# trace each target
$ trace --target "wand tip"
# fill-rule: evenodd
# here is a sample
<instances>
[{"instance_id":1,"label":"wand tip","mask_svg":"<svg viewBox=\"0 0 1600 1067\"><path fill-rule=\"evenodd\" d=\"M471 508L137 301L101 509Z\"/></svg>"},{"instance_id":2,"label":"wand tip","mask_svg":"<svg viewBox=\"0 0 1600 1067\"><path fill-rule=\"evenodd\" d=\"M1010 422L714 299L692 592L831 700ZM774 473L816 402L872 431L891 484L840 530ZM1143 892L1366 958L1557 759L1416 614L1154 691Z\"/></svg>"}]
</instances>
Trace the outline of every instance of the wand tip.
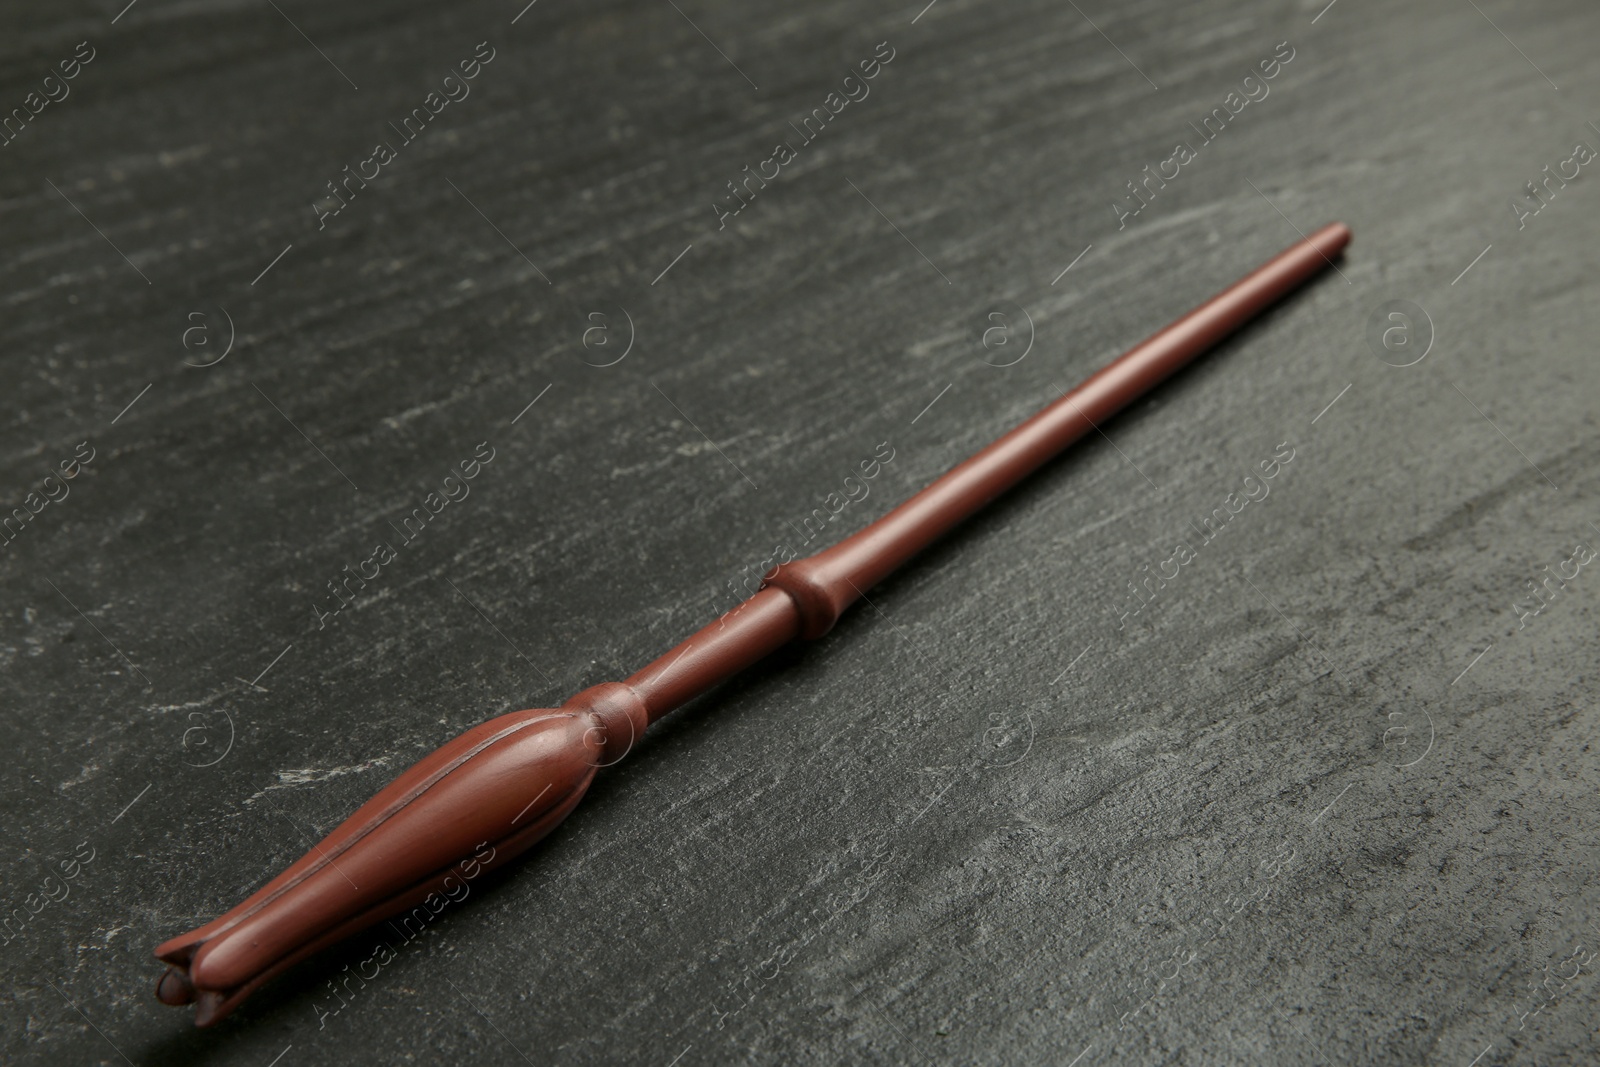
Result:
<instances>
[{"instance_id":1,"label":"wand tip","mask_svg":"<svg viewBox=\"0 0 1600 1067\"><path fill-rule=\"evenodd\" d=\"M1352 238L1352 232L1349 226L1342 222L1336 221L1326 225L1311 235L1307 240L1326 256L1331 258L1343 251Z\"/></svg>"}]
</instances>

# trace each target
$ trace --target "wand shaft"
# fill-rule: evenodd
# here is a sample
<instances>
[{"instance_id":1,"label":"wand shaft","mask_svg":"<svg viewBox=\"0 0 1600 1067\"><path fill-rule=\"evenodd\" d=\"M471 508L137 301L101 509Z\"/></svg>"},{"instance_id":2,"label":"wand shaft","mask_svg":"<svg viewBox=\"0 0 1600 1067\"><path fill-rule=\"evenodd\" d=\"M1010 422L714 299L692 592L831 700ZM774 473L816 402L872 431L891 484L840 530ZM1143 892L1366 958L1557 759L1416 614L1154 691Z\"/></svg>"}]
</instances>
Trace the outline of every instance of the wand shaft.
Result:
<instances>
[{"instance_id":1,"label":"wand shaft","mask_svg":"<svg viewBox=\"0 0 1600 1067\"><path fill-rule=\"evenodd\" d=\"M1350 230L1338 222L1322 228L1110 362L1085 381L861 531L813 556L783 564L765 578L764 588L626 680L654 720L797 637L818 638L830 630L843 611L897 568L1086 435L1094 432L1124 407L1228 336L1329 265L1350 240Z\"/></svg>"}]
</instances>

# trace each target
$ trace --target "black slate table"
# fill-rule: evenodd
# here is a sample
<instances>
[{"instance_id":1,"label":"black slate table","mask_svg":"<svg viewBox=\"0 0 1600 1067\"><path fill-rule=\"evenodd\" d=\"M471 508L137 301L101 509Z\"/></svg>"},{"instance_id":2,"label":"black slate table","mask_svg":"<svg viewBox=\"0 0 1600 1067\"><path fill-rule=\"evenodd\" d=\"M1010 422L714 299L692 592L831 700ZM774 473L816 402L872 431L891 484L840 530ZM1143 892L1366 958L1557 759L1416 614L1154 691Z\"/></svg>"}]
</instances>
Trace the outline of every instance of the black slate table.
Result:
<instances>
[{"instance_id":1,"label":"black slate table","mask_svg":"<svg viewBox=\"0 0 1600 1067\"><path fill-rule=\"evenodd\" d=\"M754 1063L1587 1063L1600 1057L1599 723L1593 690L1600 476L1594 364L1600 13L1579 1L971 3L247 3L98 0L9 7L0 68L4 394L3 723L4 1061L41 1064ZM372 975L375 934L294 973L208 1033L153 1000L153 945L224 910L292 860L403 767L476 721L624 676L715 615L781 546L828 542L860 526L1126 347L1315 227L1338 218L1356 241L1332 270L886 584L818 645L789 652L667 719L535 854L409 939ZM351 601L329 587L392 547ZM1276 468L1265 498L1238 503L1263 461ZM854 501L846 475L888 454ZM446 475L486 455L466 495Z\"/></svg>"}]
</instances>

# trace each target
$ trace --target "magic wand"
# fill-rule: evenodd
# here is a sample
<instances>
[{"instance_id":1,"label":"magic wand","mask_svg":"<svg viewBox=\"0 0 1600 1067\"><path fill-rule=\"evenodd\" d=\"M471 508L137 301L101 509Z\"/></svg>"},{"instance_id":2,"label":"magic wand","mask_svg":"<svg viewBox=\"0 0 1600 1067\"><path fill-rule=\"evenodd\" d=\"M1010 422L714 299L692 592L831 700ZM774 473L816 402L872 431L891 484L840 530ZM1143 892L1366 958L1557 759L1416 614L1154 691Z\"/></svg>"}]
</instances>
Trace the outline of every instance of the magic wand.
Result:
<instances>
[{"instance_id":1,"label":"magic wand","mask_svg":"<svg viewBox=\"0 0 1600 1067\"><path fill-rule=\"evenodd\" d=\"M157 946L156 956L168 964L156 993L167 1004L196 1003L196 1025L209 1027L230 1013L255 989L299 961L373 924L410 910L433 916L474 876L512 860L550 832L576 807L600 768L621 760L652 722L796 638L817 639L869 588L1150 389L1331 264L1350 239L1349 227L1337 222L1324 227L1103 367L1087 380L866 528L814 556L782 564L764 578L762 589L623 682L608 682L583 690L556 709L525 710L500 716L468 730L405 771L299 860L236 907L206 925Z\"/></svg>"}]
</instances>

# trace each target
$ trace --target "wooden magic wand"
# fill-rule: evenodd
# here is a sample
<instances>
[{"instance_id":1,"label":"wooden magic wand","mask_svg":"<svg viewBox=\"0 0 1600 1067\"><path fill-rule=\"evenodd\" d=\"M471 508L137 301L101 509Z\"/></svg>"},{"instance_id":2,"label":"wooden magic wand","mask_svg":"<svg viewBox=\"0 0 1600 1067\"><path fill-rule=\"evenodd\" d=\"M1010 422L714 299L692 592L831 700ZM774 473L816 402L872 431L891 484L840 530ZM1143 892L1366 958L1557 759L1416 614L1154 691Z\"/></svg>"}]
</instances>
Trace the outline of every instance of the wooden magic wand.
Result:
<instances>
[{"instance_id":1,"label":"wooden magic wand","mask_svg":"<svg viewBox=\"0 0 1600 1067\"><path fill-rule=\"evenodd\" d=\"M222 917L158 946L156 956L168 965L155 990L165 1004L197 1004L196 1025L215 1025L262 984L301 960L388 917L453 896L469 878L510 861L549 833L576 807L599 769L622 759L652 722L796 638L820 638L866 590L1160 382L1331 264L1351 238L1348 227L1338 222L1324 227L1100 369L1087 380L866 528L816 555L779 565L758 592L629 678L587 688L556 709L525 710L500 716L468 730L404 772L290 867Z\"/></svg>"}]
</instances>

